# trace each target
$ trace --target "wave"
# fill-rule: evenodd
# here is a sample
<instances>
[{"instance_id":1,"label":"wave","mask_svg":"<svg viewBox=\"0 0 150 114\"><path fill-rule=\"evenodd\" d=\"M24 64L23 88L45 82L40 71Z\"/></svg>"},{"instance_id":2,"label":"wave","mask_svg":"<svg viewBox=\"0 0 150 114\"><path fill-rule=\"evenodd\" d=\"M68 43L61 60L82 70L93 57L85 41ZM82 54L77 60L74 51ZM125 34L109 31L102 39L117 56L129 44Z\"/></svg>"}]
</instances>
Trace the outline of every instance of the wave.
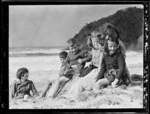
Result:
<instances>
[{"instance_id":1,"label":"wave","mask_svg":"<svg viewBox=\"0 0 150 114\"><path fill-rule=\"evenodd\" d=\"M30 56L49 56L58 55L63 49L48 48L17 48L15 49L10 49L9 52L9 56L11 57L15 57Z\"/></svg>"},{"instance_id":2,"label":"wave","mask_svg":"<svg viewBox=\"0 0 150 114\"><path fill-rule=\"evenodd\" d=\"M59 54L57 53L29 53L25 54L9 54L9 57L19 57L32 56L54 56Z\"/></svg>"}]
</instances>

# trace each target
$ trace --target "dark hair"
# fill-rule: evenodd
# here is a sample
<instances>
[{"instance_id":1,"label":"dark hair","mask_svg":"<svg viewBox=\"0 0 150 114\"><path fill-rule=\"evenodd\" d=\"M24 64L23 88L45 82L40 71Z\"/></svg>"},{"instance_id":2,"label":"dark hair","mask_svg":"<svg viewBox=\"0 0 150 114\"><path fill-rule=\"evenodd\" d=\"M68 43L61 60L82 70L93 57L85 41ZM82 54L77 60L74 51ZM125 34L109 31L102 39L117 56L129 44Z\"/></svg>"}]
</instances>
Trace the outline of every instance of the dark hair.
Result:
<instances>
[{"instance_id":1,"label":"dark hair","mask_svg":"<svg viewBox=\"0 0 150 114\"><path fill-rule=\"evenodd\" d=\"M26 73L28 73L28 69L26 68L19 68L17 71L16 75L18 79L22 79L20 78Z\"/></svg>"},{"instance_id":2,"label":"dark hair","mask_svg":"<svg viewBox=\"0 0 150 114\"><path fill-rule=\"evenodd\" d=\"M66 58L68 54L66 51L63 51L59 53L59 57L62 58Z\"/></svg>"},{"instance_id":3,"label":"dark hair","mask_svg":"<svg viewBox=\"0 0 150 114\"><path fill-rule=\"evenodd\" d=\"M104 32L105 36L108 35L113 35L111 36L115 37L119 39L120 37L120 33L118 29L112 24L111 23L108 23L104 24L104 29L105 27Z\"/></svg>"},{"instance_id":4,"label":"dark hair","mask_svg":"<svg viewBox=\"0 0 150 114\"><path fill-rule=\"evenodd\" d=\"M67 43L72 43L73 45L78 43L76 41L74 38L70 38L72 39L67 40Z\"/></svg>"},{"instance_id":5,"label":"dark hair","mask_svg":"<svg viewBox=\"0 0 150 114\"><path fill-rule=\"evenodd\" d=\"M110 41L114 42L119 46L117 51L119 52L120 50L119 42L118 38L113 36L114 35L110 35L109 34L108 39L105 40L104 47L104 51L107 55L109 52L108 45L108 41Z\"/></svg>"}]
</instances>

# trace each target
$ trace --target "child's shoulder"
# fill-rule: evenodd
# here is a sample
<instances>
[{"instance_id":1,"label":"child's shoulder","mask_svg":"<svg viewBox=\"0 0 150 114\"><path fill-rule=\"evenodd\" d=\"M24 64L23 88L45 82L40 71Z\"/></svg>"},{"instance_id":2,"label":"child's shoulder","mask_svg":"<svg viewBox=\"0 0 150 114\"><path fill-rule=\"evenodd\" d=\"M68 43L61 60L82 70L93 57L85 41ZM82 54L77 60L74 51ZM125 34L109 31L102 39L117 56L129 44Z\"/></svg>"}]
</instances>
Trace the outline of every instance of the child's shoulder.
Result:
<instances>
[{"instance_id":1,"label":"child's shoulder","mask_svg":"<svg viewBox=\"0 0 150 114\"><path fill-rule=\"evenodd\" d=\"M124 58L124 55L120 49L116 54L118 58L121 58L119 57Z\"/></svg>"},{"instance_id":2,"label":"child's shoulder","mask_svg":"<svg viewBox=\"0 0 150 114\"><path fill-rule=\"evenodd\" d=\"M27 80L27 82L32 83L34 82L31 80Z\"/></svg>"}]
</instances>

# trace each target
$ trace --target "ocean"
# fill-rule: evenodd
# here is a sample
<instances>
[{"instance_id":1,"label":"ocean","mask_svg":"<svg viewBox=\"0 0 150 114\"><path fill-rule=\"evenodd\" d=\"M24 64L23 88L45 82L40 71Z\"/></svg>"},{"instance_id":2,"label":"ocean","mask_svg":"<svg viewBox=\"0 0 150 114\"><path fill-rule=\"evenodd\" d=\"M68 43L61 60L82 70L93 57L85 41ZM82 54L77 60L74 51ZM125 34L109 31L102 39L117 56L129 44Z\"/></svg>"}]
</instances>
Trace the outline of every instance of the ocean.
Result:
<instances>
[{"instance_id":1,"label":"ocean","mask_svg":"<svg viewBox=\"0 0 150 114\"><path fill-rule=\"evenodd\" d=\"M33 56L45 56L58 55L58 53L66 48L67 47L41 47L37 48L9 48L9 57L17 57L28 56L26 57Z\"/></svg>"}]
</instances>

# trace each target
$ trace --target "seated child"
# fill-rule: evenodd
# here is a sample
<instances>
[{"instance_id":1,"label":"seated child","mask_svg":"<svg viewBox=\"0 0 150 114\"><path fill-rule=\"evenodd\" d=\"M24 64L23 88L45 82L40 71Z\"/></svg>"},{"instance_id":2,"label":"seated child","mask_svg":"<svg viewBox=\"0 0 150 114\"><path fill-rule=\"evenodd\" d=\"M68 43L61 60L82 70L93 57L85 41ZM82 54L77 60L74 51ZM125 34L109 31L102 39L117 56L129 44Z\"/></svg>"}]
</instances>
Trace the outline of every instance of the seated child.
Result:
<instances>
[{"instance_id":1,"label":"seated child","mask_svg":"<svg viewBox=\"0 0 150 114\"><path fill-rule=\"evenodd\" d=\"M70 50L68 54L67 58L65 62L65 64L70 66L76 68L77 73L81 74L82 71L84 67L86 62L90 62L92 58L92 55L86 50L81 50L79 47L79 46L74 38L70 39L67 41L68 46Z\"/></svg>"},{"instance_id":2,"label":"seated child","mask_svg":"<svg viewBox=\"0 0 150 114\"><path fill-rule=\"evenodd\" d=\"M82 71L84 68L86 62L90 61L92 56L91 57L91 53L90 55L89 52L85 50L81 50L80 51L79 46L74 38L72 38L68 40L67 43L70 50L66 59L64 63L67 68L73 68L75 72L76 76L80 76ZM58 94L58 92L60 84L65 82L71 79L69 77L69 79L65 77L62 78L58 81L57 82L54 90L50 96L52 97L56 97Z\"/></svg>"},{"instance_id":3,"label":"seated child","mask_svg":"<svg viewBox=\"0 0 150 114\"><path fill-rule=\"evenodd\" d=\"M106 42L105 42L106 44L104 46L104 52L102 61L101 65L101 69L99 73L98 73L96 85L95 83L93 90L95 91L100 89L110 84L113 86L111 87L117 87L119 82L122 80L124 80L127 75L125 68L125 64L126 65L124 56L121 51L119 46L119 42L118 39L117 39L112 36L108 36L108 38Z\"/></svg>"},{"instance_id":4,"label":"seated child","mask_svg":"<svg viewBox=\"0 0 150 114\"><path fill-rule=\"evenodd\" d=\"M39 95L35 87L33 82L30 80L28 80L29 73L27 68L22 68L18 69L18 70L16 75L19 80L17 81L15 80L10 89L11 89L10 92L10 97L11 99L16 98L23 98L25 99L35 95L39 96L37 95Z\"/></svg>"},{"instance_id":5,"label":"seated child","mask_svg":"<svg viewBox=\"0 0 150 114\"><path fill-rule=\"evenodd\" d=\"M65 82L69 81L70 77L71 79L74 74L74 70L73 69L68 67L64 64L65 60L67 57L68 53L64 51L63 51L59 53L59 55L61 63L61 67L59 73L59 77L57 79L51 80L48 81L44 89L38 98L40 98L45 97L47 92L50 88L50 86L53 86L51 85L57 81L61 83L64 81Z\"/></svg>"},{"instance_id":6,"label":"seated child","mask_svg":"<svg viewBox=\"0 0 150 114\"><path fill-rule=\"evenodd\" d=\"M105 29L104 28L105 39L107 39L109 35L111 35L116 38L118 39L120 47L120 49L125 58L126 58L126 50L125 46L121 40L121 36L119 31L114 25L110 23L106 23L105 25L104 23ZM125 67L125 70L127 74L126 80L124 80L127 85L128 85L132 83L134 82L131 80L131 77L128 69L126 65Z\"/></svg>"}]
</instances>

